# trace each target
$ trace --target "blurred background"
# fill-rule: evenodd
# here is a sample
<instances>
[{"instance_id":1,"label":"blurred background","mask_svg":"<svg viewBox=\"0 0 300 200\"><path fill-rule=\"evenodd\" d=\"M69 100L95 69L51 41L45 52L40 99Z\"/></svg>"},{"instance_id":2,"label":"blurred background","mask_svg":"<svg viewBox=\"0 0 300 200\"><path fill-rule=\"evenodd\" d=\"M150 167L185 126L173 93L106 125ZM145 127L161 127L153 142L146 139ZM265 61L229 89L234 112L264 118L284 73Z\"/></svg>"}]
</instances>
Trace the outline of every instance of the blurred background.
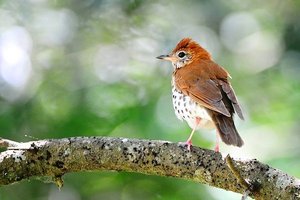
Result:
<instances>
[{"instance_id":1,"label":"blurred background","mask_svg":"<svg viewBox=\"0 0 300 200\"><path fill-rule=\"evenodd\" d=\"M226 1L208 0L197 1L117 0L68 0L64 1L44 0L1 0L0 5L0 136L17 141L27 141L35 139L58 138L77 136L105 136L169 140L174 142L185 141L191 131L187 124L176 119L171 102L171 64L157 60L156 56L170 52L183 37L192 37L210 51L215 61L226 68L232 74L232 83L246 116L246 121L236 120L237 127L246 144L241 148L228 147L221 143L222 153L244 158L256 158L293 176L300 177L300 149L299 145L300 117L300 1L244 1L230 0ZM60 192L54 184L31 180L0 188L0 200L31 199L45 200L62 199L78 200L115 199L127 200L134 199L241 199L240 195L188 181L129 173L111 172L84 172L64 175L65 185ZM215 141L215 133L211 131L202 131L193 138L194 145L213 149Z\"/></svg>"}]
</instances>

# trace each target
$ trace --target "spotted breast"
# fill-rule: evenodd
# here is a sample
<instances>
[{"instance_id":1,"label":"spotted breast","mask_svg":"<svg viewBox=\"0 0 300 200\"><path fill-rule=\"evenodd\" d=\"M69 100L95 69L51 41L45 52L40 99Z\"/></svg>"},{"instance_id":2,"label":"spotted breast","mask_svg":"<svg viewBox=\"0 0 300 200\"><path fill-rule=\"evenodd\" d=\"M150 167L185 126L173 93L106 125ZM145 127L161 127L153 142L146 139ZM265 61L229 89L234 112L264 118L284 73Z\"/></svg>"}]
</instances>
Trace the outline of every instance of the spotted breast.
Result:
<instances>
[{"instance_id":1,"label":"spotted breast","mask_svg":"<svg viewBox=\"0 0 300 200\"><path fill-rule=\"evenodd\" d=\"M185 120L192 129L207 128L214 128L214 125L210 115L208 114L207 110L196 102L194 101L188 96L184 94L180 91L176 89L176 88L173 83L172 86L172 95L173 105L175 112L176 116L181 120ZM196 128L196 118L200 118L200 122L198 126Z\"/></svg>"}]
</instances>

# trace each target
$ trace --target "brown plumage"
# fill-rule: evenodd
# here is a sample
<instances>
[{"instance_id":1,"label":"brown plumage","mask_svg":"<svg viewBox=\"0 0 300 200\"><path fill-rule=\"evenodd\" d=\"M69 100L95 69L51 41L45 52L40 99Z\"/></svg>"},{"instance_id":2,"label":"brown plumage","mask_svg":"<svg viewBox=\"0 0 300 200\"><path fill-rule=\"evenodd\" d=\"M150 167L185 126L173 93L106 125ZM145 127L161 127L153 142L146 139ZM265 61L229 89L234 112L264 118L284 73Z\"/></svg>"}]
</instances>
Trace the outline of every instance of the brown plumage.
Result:
<instances>
[{"instance_id":1,"label":"brown plumage","mask_svg":"<svg viewBox=\"0 0 300 200\"><path fill-rule=\"evenodd\" d=\"M237 131L233 119L234 112L242 119L244 119L242 112L233 89L230 84L228 79L230 76L227 71L212 60L210 55L207 51L194 41L189 38L185 38L180 41L172 52L168 55L159 56L158 58L171 61L174 67L172 83L173 87L173 102L177 117L186 120L193 130L191 135L187 143L191 146L191 137L195 129L202 127L208 127L212 123L216 128L223 142L229 145L233 145L239 147L243 145L243 141ZM176 100L176 95L185 99L193 106L189 107L184 107L178 111L178 100ZM191 114L194 109L196 109L195 114ZM194 124L191 120L195 120ZM218 146L216 146L216 150L218 150ZM186 101L183 102L186 106Z\"/></svg>"}]
</instances>

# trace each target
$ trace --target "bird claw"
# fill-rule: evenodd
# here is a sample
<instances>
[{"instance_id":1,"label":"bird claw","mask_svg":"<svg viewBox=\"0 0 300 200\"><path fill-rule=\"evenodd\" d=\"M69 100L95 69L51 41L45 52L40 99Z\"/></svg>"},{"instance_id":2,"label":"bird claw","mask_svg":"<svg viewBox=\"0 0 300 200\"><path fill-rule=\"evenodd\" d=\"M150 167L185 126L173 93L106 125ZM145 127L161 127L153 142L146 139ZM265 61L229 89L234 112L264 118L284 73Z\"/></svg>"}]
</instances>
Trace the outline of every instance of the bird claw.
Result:
<instances>
[{"instance_id":1,"label":"bird claw","mask_svg":"<svg viewBox=\"0 0 300 200\"><path fill-rule=\"evenodd\" d=\"M184 146L185 147L186 145L189 152L191 150L192 142L191 140L187 140L186 142L179 142L180 147L181 146Z\"/></svg>"}]
</instances>

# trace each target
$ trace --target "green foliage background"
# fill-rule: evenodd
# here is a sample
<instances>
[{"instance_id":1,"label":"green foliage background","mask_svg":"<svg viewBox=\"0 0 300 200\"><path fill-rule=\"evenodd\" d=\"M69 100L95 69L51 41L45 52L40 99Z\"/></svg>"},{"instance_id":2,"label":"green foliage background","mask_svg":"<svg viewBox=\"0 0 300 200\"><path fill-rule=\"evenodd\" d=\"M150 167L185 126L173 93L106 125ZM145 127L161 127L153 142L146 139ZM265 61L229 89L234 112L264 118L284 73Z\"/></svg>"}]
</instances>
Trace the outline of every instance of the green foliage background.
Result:
<instances>
[{"instance_id":1,"label":"green foliage background","mask_svg":"<svg viewBox=\"0 0 300 200\"><path fill-rule=\"evenodd\" d=\"M246 144L242 149L221 145L222 152L245 158L257 158L296 177L300 177L299 145L300 73L300 2L291 0L283 1L238 1L196 0L184 1L98 0L81 1L77 0L56 1L48 0L1 0L0 5L0 136L17 141L26 141L34 139L57 138L76 136L109 136L168 140L176 142L185 140L190 131L186 124L176 120L171 103L170 79L172 70L170 63L163 63L154 58L159 55L168 53L182 37L193 37L212 53L214 60L226 68L233 76L232 82L246 115L246 120L242 122L237 119L237 126ZM70 199L74 200L87 199L214 199L241 199L239 195L187 181L175 179L116 172L84 172L65 176L65 185L60 192L53 184L32 180L0 188L0 200L31 199ZM203 131L194 137L194 144L206 148L214 148L214 133Z\"/></svg>"}]
</instances>

